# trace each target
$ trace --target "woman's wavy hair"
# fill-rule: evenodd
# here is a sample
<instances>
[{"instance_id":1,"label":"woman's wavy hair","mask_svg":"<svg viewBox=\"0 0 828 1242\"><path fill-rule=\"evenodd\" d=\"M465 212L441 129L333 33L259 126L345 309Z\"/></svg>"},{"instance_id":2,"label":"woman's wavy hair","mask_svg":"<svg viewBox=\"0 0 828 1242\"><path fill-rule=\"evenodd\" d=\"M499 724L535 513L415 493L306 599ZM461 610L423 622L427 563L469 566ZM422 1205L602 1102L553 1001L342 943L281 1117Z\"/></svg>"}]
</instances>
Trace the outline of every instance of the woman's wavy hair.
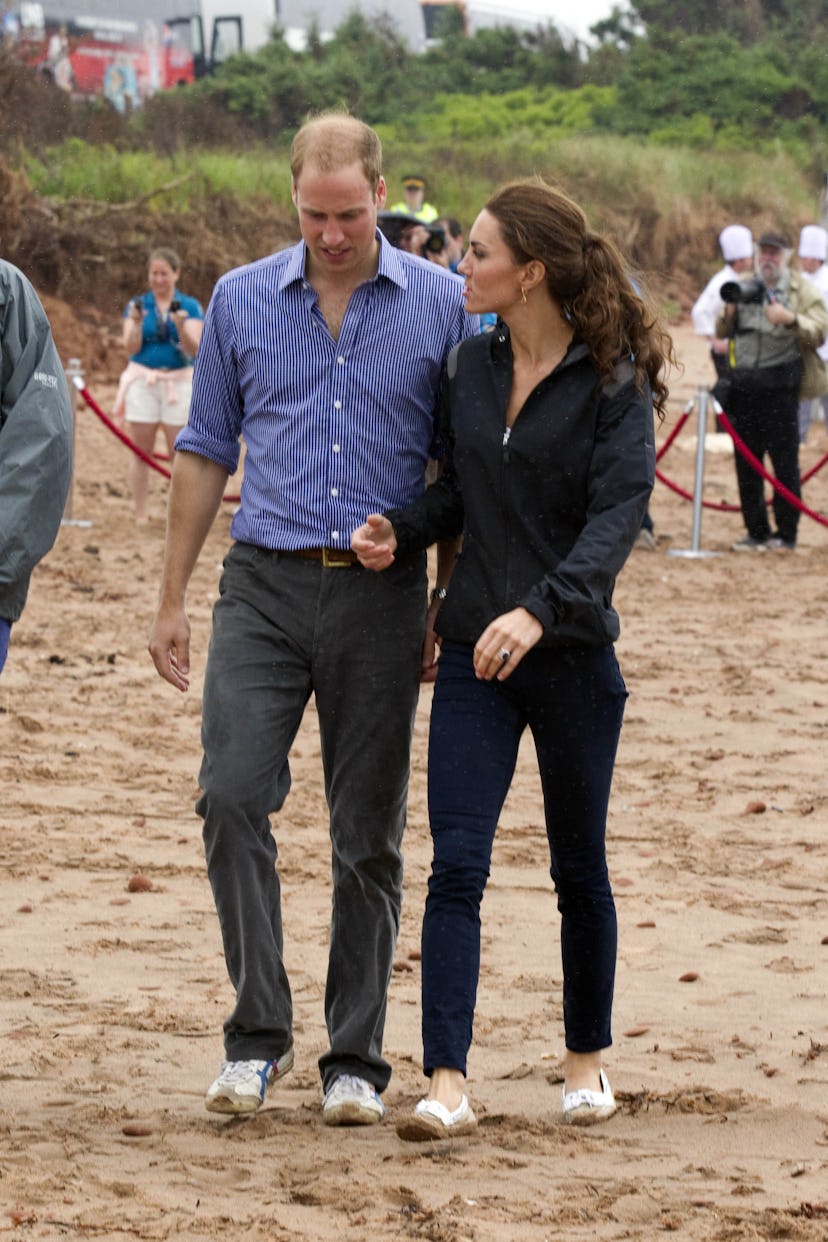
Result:
<instances>
[{"instance_id":1,"label":"woman's wavy hair","mask_svg":"<svg viewBox=\"0 0 828 1242\"><path fill-rule=\"evenodd\" d=\"M544 264L548 289L591 352L601 383L612 383L618 358L630 357L635 368L636 383L641 392L649 382L655 410L663 418L668 398L666 374L676 363L672 339L662 326L641 281L632 277L621 253L609 238L591 231L582 208L567 195L538 177L511 182L498 190L484 207L497 220L502 237L518 265L537 260Z\"/></svg>"}]
</instances>

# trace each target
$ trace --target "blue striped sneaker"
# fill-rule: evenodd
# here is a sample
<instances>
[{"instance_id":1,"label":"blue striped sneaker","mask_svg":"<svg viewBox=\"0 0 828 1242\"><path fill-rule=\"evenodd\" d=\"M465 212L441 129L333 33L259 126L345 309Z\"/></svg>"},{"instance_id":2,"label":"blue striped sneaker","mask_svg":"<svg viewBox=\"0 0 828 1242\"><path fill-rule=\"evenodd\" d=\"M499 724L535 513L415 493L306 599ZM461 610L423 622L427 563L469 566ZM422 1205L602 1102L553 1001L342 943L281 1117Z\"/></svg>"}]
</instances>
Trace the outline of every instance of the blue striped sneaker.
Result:
<instances>
[{"instance_id":1,"label":"blue striped sneaker","mask_svg":"<svg viewBox=\"0 0 828 1242\"><path fill-rule=\"evenodd\" d=\"M259 1060L225 1061L218 1076L208 1089L205 1098L205 1107L209 1111L225 1114L242 1114L256 1112L262 1104L269 1086L286 1075L293 1066L294 1052L292 1047L277 1060Z\"/></svg>"},{"instance_id":2,"label":"blue striped sneaker","mask_svg":"<svg viewBox=\"0 0 828 1242\"><path fill-rule=\"evenodd\" d=\"M331 1126L369 1125L378 1123L385 1116L385 1107L378 1093L371 1083L359 1077L351 1075L341 1075L334 1080L324 1097L322 1111L324 1124Z\"/></svg>"}]
</instances>

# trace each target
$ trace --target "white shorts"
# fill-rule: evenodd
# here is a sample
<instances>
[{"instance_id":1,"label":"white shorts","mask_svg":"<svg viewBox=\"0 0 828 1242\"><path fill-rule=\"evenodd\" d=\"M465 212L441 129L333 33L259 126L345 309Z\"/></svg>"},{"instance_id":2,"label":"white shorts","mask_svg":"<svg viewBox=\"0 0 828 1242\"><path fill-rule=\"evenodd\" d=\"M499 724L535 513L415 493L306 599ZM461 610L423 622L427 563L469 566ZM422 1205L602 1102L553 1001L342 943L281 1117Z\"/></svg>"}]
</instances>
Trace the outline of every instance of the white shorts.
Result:
<instances>
[{"instance_id":1,"label":"white shorts","mask_svg":"<svg viewBox=\"0 0 828 1242\"><path fill-rule=\"evenodd\" d=\"M155 375L139 375L128 384L125 400L125 422L152 424L162 423L169 426L182 427L187 423L192 387L192 368L187 367L179 372L159 372Z\"/></svg>"}]
</instances>

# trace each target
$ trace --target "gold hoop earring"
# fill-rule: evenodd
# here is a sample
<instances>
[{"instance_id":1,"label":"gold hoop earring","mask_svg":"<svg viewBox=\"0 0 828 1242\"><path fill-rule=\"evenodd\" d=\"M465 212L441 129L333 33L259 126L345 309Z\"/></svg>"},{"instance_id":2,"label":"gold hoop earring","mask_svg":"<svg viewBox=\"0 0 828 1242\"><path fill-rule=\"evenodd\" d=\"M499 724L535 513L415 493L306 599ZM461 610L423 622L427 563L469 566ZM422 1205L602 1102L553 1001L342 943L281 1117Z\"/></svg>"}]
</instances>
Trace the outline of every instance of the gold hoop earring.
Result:
<instances>
[{"instance_id":1,"label":"gold hoop earring","mask_svg":"<svg viewBox=\"0 0 828 1242\"><path fill-rule=\"evenodd\" d=\"M527 303L527 299L526 292L525 288L521 286L521 293L522 303L525 304Z\"/></svg>"}]
</instances>

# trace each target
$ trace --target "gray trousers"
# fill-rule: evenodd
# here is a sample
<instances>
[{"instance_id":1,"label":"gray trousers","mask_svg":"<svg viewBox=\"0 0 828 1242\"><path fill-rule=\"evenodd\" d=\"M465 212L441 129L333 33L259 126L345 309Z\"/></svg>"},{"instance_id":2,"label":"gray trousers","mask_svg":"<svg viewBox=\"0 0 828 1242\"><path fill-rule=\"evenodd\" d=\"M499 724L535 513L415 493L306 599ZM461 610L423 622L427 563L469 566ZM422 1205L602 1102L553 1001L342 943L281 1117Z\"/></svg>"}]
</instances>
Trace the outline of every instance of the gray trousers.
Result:
<instances>
[{"instance_id":1,"label":"gray trousers","mask_svg":"<svg viewBox=\"0 0 828 1242\"><path fill-rule=\"evenodd\" d=\"M326 795L330 813L333 892L325 1012L330 1048L318 1061L325 1089L341 1073L356 1073L383 1091L391 1076L382 1054L383 1029L402 898L402 853L410 752L426 606L425 556L418 557L379 574L357 567L333 568L237 542L227 555L215 609L203 697L201 795L196 808L203 821L207 867L222 932L227 969L236 992L236 1006L224 1025L226 1055L229 1060L276 1059L292 1045L292 1002L284 961L277 851L269 816L282 808L290 787L289 753L311 693L316 697Z\"/></svg>"}]
</instances>

